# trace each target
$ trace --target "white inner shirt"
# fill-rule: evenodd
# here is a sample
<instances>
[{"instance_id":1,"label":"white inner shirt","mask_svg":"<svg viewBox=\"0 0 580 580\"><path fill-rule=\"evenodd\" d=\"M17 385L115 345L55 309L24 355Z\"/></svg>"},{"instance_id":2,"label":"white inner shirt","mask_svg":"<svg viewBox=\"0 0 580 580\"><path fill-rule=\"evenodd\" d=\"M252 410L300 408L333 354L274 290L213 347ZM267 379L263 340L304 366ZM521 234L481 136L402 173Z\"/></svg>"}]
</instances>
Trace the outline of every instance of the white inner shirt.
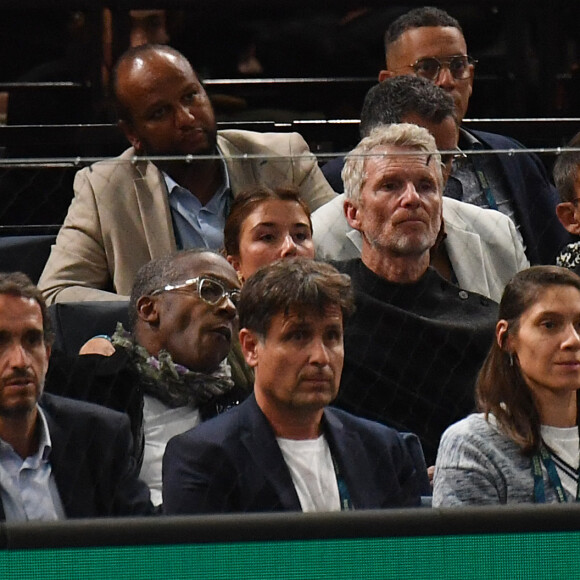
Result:
<instances>
[{"instance_id":1,"label":"white inner shirt","mask_svg":"<svg viewBox=\"0 0 580 580\"><path fill-rule=\"evenodd\" d=\"M282 453L283 457L289 469L303 512L340 511L340 499L337 481L330 450L326 438L322 435L316 439L298 440L276 438Z\"/></svg>"},{"instance_id":2,"label":"white inner shirt","mask_svg":"<svg viewBox=\"0 0 580 580\"><path fill-rule=\"evenodd\" d=\"M553 457L555 465L563 487L574 499L576 497L578 481L578 469L580 460L579 453L579 435L577 426L564 428L552 427L554 426L541 425L541 436L545 443L553 452Z\"/></svg>"},{"instance_id":3,"label":"white inner shirt","mask_svg":"<svg viewBox=\"0 0 580 580\"><path fill-rule=\"evenodd\" d=\"M174 436L180 434L200 424L200 416L199 409L187 406L172 408L153 397L144 394L144 406L143 413L145 441L143 462L140 473L140 478L149 486L152 504L158 507L162 502L162 461L167 443Z\"/></svg>"}]
</instances>

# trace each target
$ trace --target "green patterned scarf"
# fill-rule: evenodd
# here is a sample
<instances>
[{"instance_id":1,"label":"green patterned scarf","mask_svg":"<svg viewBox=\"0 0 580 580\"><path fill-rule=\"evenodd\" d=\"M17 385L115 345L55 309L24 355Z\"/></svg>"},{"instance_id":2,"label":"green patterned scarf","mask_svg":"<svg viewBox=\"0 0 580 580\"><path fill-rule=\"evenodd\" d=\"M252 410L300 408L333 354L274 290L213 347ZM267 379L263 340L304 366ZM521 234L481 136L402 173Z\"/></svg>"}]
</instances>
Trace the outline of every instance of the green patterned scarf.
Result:
<instances>
[{"instance_id":1,"label":"green patterned scarf","mask_svg":"<svg viewBox=\"0 0 580 580\"><path fill-rule=\"evenodd\" d=\"M128 352L135 367L140 376L143 390L146 394L153 396L172 408L184 406L198 407L221 395L225 394L233 388L234 383L231 377L231 370L226 358L222 361L214 373L206 374L192 371L181 365L173 362L170 354L166 350L161 350L157 358L149 354L147 350L135 342L132 334L125 330L122 324L118 323L114 334L111 339L114 346L122 348Z\"/></svg>"}]
</instances>

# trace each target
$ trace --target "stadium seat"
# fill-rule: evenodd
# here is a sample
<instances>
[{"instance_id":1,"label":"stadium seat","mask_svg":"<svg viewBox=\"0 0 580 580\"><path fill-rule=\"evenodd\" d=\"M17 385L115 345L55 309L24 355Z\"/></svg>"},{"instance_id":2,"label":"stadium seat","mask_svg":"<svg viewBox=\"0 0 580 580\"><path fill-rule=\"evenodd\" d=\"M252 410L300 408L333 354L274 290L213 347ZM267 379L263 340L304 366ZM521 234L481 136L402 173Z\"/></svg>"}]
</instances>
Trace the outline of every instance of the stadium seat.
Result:
<instances>
[{"instance_id":1,"label":"stadium seat","mask_svg":"<svg viewBox=\"0 0 580 580\"><path fill-rule=\"evenodd\" d=\"M4 236L0 237L0 271L5 272L21 271L28 275L36 285L50 253L51 247L56 238L56 235L17 235L15 236Z\"/></svg>"}]
</instances>

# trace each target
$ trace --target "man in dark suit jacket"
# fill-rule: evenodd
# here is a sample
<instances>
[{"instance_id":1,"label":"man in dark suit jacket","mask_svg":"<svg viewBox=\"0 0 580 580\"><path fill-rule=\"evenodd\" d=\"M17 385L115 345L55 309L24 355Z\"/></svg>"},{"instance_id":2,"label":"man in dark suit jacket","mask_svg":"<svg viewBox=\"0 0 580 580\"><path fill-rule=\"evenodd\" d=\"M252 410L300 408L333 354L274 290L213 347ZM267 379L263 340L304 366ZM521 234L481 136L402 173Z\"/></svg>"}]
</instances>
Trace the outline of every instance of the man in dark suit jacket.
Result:
<instances>
[{"instance_id":1,"label":"man in dark suit jacket","mask_svg":"<svg viewBox=\"0 0 580 580\"><path fill-rule=\"evenodd\" d=\"M521 144L506 136L470 130L460 127L459 146L464 151L513 150L514 154L474 154L456 159L444 195L463 201L498 210L512 218L521 233L529 261L532 265L553 263L556 255L570 238L556 217L555 208L558 202L558 195L538 157L524 151ZM459 22L441 9L430 7L420 7L403 14L391 24L385 34L386 66L379 74L379 81L395 76L412 74L430 80L447 92L454 100L457 120L460 125L466 114L473 87L473 78L476 61L468 55L466 42ZM334 164L322 170L335 190L340 191L336 183L338 167Z\"/></svg>"},{"instance_id":2,"label":"man in dark suit jacket","mask_svg":"<svg viewBox=\"0 0 580 580\"><path fill-rule=\"evenodd\" d=\"M302 259L280 261L259 270L244 285L239 306L241 346L247 362L255 371L254 395L239 406L171 440L166 449L163 468L163 493L164 511L169 514L274 511L332 511L418 505L420 478L401 436L390 428L326 407L336 397L344 358L343 339L343 319L353 311L353 298L348 277L340 274L330 265Z\"/></svg>"},{"instance_id":3,"label":"man in dark suit jacket","mask_svg":"<svg viewBox=\"0 0 580 580\"><path fill-rule=\"evenodd\" d=\"M81 352L96 352L74 357L53 351L45 391L106 406L128 414L135 443L134 455L141 469L140 477L150 487L152 503L157 506L161 503L161 469L163 453L168 440L245 399L252 390L253 376L246 366L235 338L238 326L235 304L240 284L235 271L222 255L202 248L192 248L150 262L139 270L129 304L127 330L120 324L110 341L98 336L82 346Z\"/></svg>"},{"instance_id":4,"label":"man in dark suit jacket","mask_svg":"<svg viewBox=\"0 0 580 580\"><path fill-rule=\"evenodd\" d=\"M45 305L40 292L23 273L0 274L0 519L11 521L50 520L69 518L151 514L152 509L147 486L138 479L135 461L131 456L132 444L128 418L122 414L92 405L51 395L42 395L50 351L51 334Z\"/></svg>"},{"instance_id":5,"label":"man in dark suit jacket","mask_svg":"<svg viewBox=\"0 0 580 580\"><path fill-rule=\"evenodd\" d=\"M57 487L67 518L142 515L150 514L152 510L147 486L138 478L134 460L131 455L132 443L127 415L99 406L44 393L40 401L40 406L45 414L52 443L50 462L56 481Z\"/></svg>"}]
</instances>

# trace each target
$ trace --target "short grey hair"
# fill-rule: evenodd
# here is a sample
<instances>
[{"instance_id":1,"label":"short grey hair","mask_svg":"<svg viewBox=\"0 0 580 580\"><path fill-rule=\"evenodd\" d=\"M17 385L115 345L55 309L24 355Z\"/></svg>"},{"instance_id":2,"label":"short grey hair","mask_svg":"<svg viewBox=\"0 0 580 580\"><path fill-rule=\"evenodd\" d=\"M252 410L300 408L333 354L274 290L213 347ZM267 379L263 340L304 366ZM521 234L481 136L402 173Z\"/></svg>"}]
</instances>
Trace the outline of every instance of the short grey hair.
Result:
<instances>
[{"instance_id":1,"label":"short grey hair","mask_svg":"<svg viewBox=\"0 0 580 580\"><path fill-rule=\"evenodd\" d=\"M356 148L347 155L342 172L342 176L346 198L356 202L360 200L361 192L367 177L366 168L366 160L376 148L388 146L413 150L426 153L431 156L435 164L437 184L442 193L444 184L441 159L434 138L427 129L408 123L395 124L378 126L366 137L360 141Z\"/></svg>"}]
</instances>

